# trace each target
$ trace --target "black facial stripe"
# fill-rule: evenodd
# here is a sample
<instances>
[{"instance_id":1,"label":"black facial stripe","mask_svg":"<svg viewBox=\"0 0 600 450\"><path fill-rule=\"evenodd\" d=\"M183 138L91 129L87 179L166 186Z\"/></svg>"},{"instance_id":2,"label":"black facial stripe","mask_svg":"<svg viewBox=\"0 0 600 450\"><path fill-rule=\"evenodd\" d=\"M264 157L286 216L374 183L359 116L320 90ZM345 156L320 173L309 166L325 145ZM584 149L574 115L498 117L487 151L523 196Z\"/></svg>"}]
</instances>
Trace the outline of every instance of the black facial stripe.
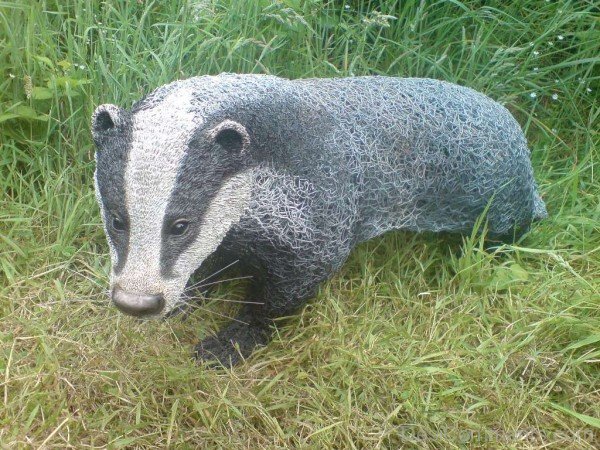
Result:
<instances>
[{"instance_id":1,"label":"black facial stripe","mask_svg":"<svg viewBox=\"0 0 600 450\"><path fill-rule=\"evenodd\" d=\"M200 138L200 133L196 133L199 138L192 140L182 161L175 185L168 204L162 226L161 241L161 274L167 278L173 276L173 268L180 255L188 249L202 231L201 227L206 211L224 183L241 168L241 163L238 155L230 154L218 145L208 140ZM172 223L179 219L185 219L189 221L189 228L183 236L172 236L169 232Z\"/></svg>"},{"instance_id":2,"label":"black facial stripe","mask_svg":"<svg viewBox=\"0 0 600 450\"><path fill-rule=\"evenodd\" d=\"M108 133L101 139L96 140L97 149L96 172L97 182L101 200L104 209L106 228L108 234L117 254L117 264L112 268L117 275L124 267L127 257L129 234L128 226L130 221L126 206L125 183L125 172L132 139L130 130L120 130L113 135ZM120 219L124 221L127 226L126 230L122 232L116 232L111 225L113 214L118 215Z\"/></svg>"}]
</instances>

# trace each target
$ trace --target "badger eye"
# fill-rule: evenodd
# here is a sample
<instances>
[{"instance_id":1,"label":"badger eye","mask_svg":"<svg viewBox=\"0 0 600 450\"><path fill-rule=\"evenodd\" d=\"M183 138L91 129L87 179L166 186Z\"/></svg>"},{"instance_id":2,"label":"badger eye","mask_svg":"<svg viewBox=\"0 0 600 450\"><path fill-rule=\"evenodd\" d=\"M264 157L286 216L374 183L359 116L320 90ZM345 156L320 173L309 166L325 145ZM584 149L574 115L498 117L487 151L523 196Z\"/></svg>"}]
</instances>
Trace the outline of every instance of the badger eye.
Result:
<instances>
[{"instance_id":1,"label":"badger eye","mask_svg":"<svg viewBox=\"0 0 600 450\"><path fill-rule=\"evenodd\" d=\"M187 230L189 226L189 222L186 220L181 219L183 220L178 220L174 222L171 226L169 230L170 234L174 236L180 236L186 233Z\"/></svg>"},{"instance_id":2,"label":"badger eye","mask_svg":"<svg viewBox=\"0 0 600 450\"><path fill-rule=\"evenodd\" d=\"M113 216L112 218L111 225L114 230L118 232L122 232L126 230L126 225L124 221L117 216Z\"/></svg>"}]
</instances>

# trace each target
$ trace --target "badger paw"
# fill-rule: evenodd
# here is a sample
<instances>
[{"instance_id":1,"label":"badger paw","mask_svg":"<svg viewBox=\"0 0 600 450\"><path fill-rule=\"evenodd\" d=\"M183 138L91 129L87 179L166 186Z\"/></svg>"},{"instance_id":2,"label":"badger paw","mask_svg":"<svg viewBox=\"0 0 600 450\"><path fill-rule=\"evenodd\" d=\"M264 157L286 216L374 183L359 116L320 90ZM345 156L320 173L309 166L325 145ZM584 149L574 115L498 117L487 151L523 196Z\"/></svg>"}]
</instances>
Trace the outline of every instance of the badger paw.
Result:
<instances>
[{"instance_id":1,"label":"badger paw","mask_svg":"<svg viewBox=\"0 0 600 450\"><path fill-rule=\"evenodd\" d=\"M216 336L207 338L201 341L195 348L194 356L200 361L208 363L209 366L214 367L219 365L230 368L236 365L250 356L253 351L257 346L266 345L270 339L270 333L268 324L263 321L252 320L248 322L248 316L240 317L218 332Z\"/></svg>"}]
</instances>

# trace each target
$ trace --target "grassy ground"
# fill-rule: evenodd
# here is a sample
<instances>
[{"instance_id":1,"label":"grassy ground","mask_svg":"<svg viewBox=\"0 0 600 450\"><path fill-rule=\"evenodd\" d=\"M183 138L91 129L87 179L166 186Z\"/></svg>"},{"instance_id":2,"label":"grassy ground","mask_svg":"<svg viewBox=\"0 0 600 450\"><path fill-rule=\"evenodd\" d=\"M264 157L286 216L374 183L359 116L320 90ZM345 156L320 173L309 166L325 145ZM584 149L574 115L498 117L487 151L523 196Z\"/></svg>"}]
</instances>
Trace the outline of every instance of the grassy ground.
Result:
<instances>
[{"instance_id":1,"label":"grassy ground","mask_svg":"<svg viewBox=\"0 0 600 450\"><path fill-rule=\"evenodd\" d=\"M454 447L597 448L600 442L600 219L598 166L600 9L595 1L367 1L361 2L192 0L188 1L0 0L0 317L0 448L171 447L450 448ZM127 106L150 89L173 79L223 71L269 73L289 77L377 74L436 77L471 86L504 103L520 121L531 144L534 166L550 215L518 243L499 252L485 251L478 239L454 240L434 235L392 234L359 247L343 269L299 315L280 323L276 340L234 371L212 371L196 366L190 358L192 343L221 324L231 300L239 297L238 286L222 286L206 311L196 311L188 320L140 323L115 312L106 295L109 261L92 190L93 153L88 122L94 106L109 101Z\"/></svg>"}]
</instances>

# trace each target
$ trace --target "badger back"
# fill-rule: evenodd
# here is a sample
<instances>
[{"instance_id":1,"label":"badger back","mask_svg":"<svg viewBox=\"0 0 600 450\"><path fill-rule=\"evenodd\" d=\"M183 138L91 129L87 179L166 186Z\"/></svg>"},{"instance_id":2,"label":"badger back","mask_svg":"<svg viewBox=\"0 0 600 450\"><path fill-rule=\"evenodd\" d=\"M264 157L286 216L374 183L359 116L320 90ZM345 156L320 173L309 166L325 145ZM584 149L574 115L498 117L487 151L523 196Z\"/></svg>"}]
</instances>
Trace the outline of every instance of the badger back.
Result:
<instances>
[{"instance_id":1,"label":"badger back","mask_svg":"<svg viewBox=\"0 0 600 450\"><path fill-rule=\"evenodd\" d=\"M546 211L534 181L529 149L520 126L508 110L488 97L471 89L438 80L382 77L358 77L349 79L307 80L298 82L311 87L319 99L327 103L339 123L337 135L332 140L352 154L354 177L361 186L360 200L361 230L362 239L368 239L391 229L470 232L477 218L486 211L491 235L500 236L509 234L517 228L524 231L533 219L545 217Z\"/></svg>"}]
</instances>

